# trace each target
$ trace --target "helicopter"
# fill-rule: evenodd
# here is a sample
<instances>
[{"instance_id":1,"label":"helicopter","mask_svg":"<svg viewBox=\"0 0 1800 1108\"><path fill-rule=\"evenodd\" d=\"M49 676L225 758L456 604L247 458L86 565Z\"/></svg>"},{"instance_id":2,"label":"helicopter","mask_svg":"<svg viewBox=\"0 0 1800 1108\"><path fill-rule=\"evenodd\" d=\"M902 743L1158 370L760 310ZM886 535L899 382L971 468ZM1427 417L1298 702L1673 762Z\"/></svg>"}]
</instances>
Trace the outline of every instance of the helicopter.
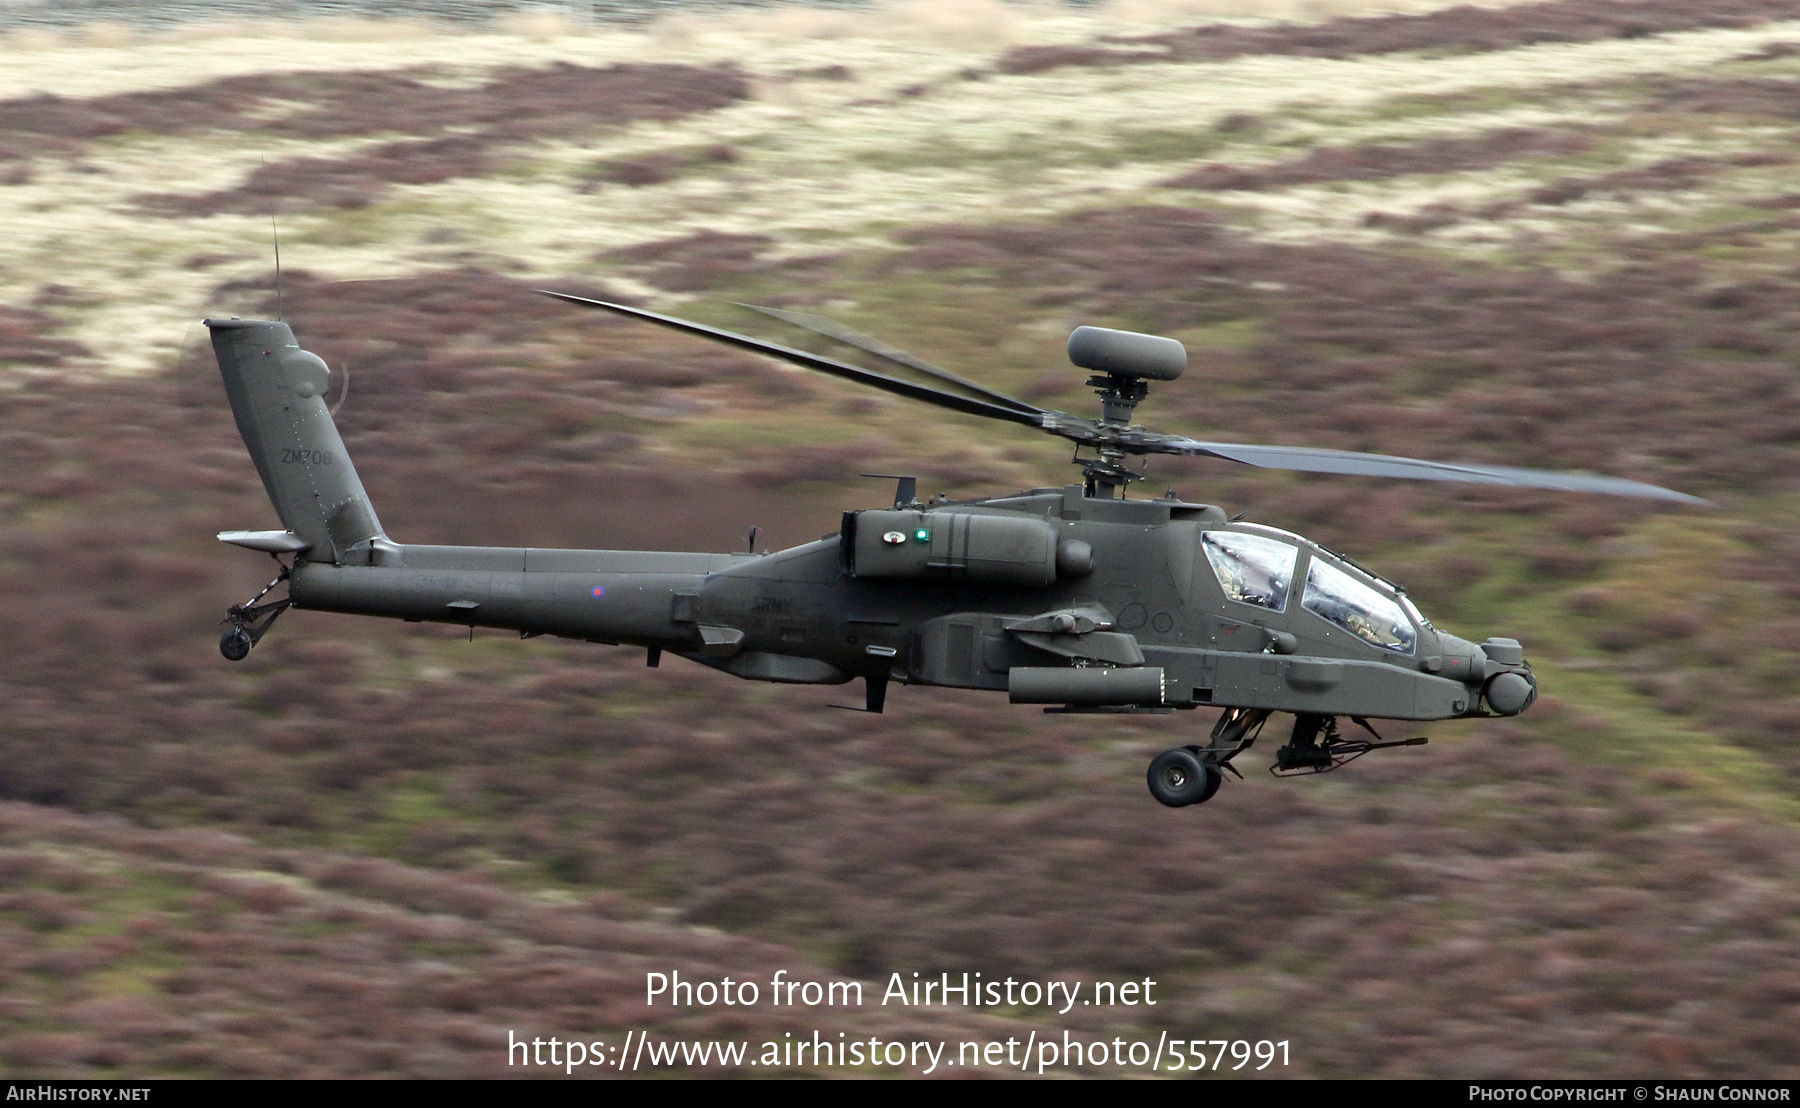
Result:
<instances>
[{"instance_id":1,"label":"helicopter","mask_svg":"<svg viewBox=\"0 0 1800 1108\"><path fill-rule=\"evenodd\" d=\"M897 482L890 506L844 511L838 532L776 553L656 552L399 544L384 532L324 401L332 371L279 320L204 319L237 426L283 529L219 532L220 541L274 556L281 571L257 596L228 610L219 649L227 660L242 661L288 608L490 628L640 648L653 668L666 653L748 680L828 686L863 680L863 712L883 713L890 683L986 690L1060 714L1165 714L1221 708L1206 742L1172 747L1151 760L1145 778L1154 800L1174 808L1208 801L1276 712L1294 717L1269 771L1279 777L1330 772L1373 750L1422 744L1426 738L1385 739L1370 722L1518 716L1538 698L1538 683L1517 639L1493 636L1478 644L1435 628L1399 585L1316 542L1176 497L1129 498L1130 457L1157 454L1209 457L1262 468L1609 494L1704 506L1702 498L1622 478L1301 447L1210 442L1150 430L1131 421L1151 382L1175 381L1187 367L1186 349L1175 338L1090 326L1074 329L1066 351L1101 400L1098 419L1043 408L976 383L820 315L742 305L925 376L933 384L632 306L546 290L559 300L684 332L953 411L1031 427L1074 443L1081 482L976 500L920 499L915 477L880 474Z\"/></svg>"}]
</instances>

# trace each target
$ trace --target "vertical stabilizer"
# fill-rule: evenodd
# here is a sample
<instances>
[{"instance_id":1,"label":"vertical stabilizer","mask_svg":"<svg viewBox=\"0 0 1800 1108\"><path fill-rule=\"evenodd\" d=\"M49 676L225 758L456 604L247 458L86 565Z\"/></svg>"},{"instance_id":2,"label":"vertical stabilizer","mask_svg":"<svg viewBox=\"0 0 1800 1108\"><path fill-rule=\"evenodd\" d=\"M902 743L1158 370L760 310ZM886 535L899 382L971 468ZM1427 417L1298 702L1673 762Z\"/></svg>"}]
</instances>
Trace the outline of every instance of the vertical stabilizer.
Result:
<instances>
[{"instance_id":1,"label":"vertical stabilizer","mask_svg":"<svg viewBox=\"0 0 1800 1108\"><path fill-rule=\"evenodd\" d=\"M316 561L368 563L371 541L385 537L324 400L331 373L321 357L300 349L289 326L283 322L207 319L213 346L238 428L284 526L308 545L301 557Z\"/></svg>"}]
</instances>

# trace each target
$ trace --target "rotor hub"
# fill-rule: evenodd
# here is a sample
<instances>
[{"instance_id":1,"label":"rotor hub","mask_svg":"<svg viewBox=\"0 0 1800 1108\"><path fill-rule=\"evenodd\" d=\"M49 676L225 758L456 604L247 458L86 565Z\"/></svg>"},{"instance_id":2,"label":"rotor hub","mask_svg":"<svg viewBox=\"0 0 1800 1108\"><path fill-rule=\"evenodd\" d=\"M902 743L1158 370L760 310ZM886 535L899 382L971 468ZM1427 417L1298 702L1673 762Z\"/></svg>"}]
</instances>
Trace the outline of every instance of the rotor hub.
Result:
<instances>
[{"instance_id":1,"label":"rotor hub","mask_svg":"<svg viewBox=\"0 0 1800 1108\"><path fill-rule=\"evenodd\" d=\"M1118 374L1091 377L1086 383L1095 390L1102 402L1102 423L1106 425L1121 426L1129 424L1139 403L1148 395L1148 384L1143 380Z\"/></svg>"}]
</instances>

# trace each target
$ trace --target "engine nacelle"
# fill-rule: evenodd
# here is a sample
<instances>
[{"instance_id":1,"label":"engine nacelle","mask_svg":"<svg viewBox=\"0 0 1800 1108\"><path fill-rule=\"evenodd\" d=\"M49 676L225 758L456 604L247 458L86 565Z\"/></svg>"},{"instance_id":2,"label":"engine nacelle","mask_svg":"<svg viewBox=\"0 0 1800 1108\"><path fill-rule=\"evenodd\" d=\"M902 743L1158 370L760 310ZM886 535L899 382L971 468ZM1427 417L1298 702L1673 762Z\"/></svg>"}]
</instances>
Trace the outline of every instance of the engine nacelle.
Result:
<instances>
[{"instance_id":1,"label":"engine nacelle","mask_svg":"<svg viewBox=\"0 0 1800 1108\"><path fill-rule=\"evenodd\" d=\"M962 512L902 510L868 510L845 513L842 534L846 568L854 578L921 578L1038 588L1054 583L1060 574L1076 577L1092 570L1092 556L1087 544L1071 540L1059 544L1056 528L1042 519L1020 516Z\"/></svg>"}]
</instances>

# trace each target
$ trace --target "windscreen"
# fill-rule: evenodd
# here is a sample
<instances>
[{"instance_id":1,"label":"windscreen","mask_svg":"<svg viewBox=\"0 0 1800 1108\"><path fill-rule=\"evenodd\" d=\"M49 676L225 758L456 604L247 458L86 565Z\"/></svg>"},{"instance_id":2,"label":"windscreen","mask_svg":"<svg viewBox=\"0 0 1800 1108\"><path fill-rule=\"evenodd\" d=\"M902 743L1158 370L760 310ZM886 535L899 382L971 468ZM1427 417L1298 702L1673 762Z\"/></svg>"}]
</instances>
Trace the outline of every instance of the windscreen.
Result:
<instances>
[{"instance_id":1,"label":"windscreen","mask_svg":"<svg viewBox=\"0 0 1800 1108\"><path fill-rule=\"evenodd\" d=\"M1416 632L1412 622L1395 599L1315 556L1309 569L1303 603L1304 608L1370 644L1404 654L1412 654L1415 648Z\"/></svg>"}]
</instances>

